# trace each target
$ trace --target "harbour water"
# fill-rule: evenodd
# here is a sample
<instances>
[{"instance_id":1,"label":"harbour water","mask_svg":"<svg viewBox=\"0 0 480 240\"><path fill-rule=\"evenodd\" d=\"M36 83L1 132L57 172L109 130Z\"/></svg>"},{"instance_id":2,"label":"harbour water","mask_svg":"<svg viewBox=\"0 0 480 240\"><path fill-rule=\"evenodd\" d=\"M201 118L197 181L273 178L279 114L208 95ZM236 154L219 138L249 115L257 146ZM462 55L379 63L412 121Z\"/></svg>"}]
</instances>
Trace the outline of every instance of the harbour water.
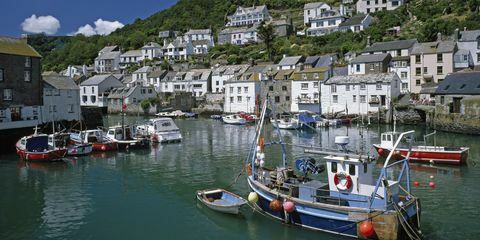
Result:
<instances>
[{"instance_id":1,"label":"harbour water","mask_svg":"<svg viewBox=\"0 0 480 240\"><path fill-rule=\"evenodd\" d=\"M0 239L164 239L168 238L183 239L341 239L337 236L284 225L245 208L240 216L231 216L213 212L195 202L195 190L229 186L243 167L254 132L254 126L239 126L225 125L218 121L207 119L175 120L183 135L183 142L174 144L159 145L151 149L127 152L100 153L85 157L71 158L64 163L42 164L27 164L20 162L15 154L0 155ZM479 212L480 200L480 137L439 132L436 139L438 145L463 146L471 147L467 166L456 167L442 165L412 164L412 181L420 181L420 186L414 188L413 193L421 198L422 210L421 229L427 239L477 239L480 234ZM375 125L366 129L355 126L325 129L318 132L283 131L289 154L288 161L291 165L296 157L304 155L303 150L292 146L302 144L327 147L332 146L335 135L349 135L351 139L350 148L360 149L364 146L373 152L371 144L379 141L379 134L391 127ZM249 193L243 176L229 189L245 197ZM398 131L414 129L418 140L428 131L425 127L399 126ZM278 157L271 161L267 160L267 165L275 166L280 161ZM276 145L266 154L281 150ZM115 116L110 116L110 123L119 122ZM430 181L436 182L436 188L427 187Z\"/></svg>"}]
</instances>

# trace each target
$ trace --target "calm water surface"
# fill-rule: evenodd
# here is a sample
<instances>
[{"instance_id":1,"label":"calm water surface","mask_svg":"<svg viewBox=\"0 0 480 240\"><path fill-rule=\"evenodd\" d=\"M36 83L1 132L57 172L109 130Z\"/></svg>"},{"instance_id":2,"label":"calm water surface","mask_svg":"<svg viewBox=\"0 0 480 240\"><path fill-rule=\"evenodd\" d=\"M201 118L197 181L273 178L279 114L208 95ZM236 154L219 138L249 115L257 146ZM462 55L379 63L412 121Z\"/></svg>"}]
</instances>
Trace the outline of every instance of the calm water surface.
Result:
<instances>
[{"instance_id":1,"label":"calm water surface","mask_svg":"<svg viewBox=\"0 0 480 240\"><path fill-rule=\"evenodd\" d=\"M238 216L223 215L204 208L195 201L195 191L199 189L225 187L231 183L243 166L254 132L254 127L224 125L220 122L208 119L192 120L175 120L182 132L185 141L177 144L159 145L149 150L126 153L101 153L86 157L68 159L67 163L39 164L25 164L18 161L18 157L13 154L0 156L0 239L163 239L167 238L186 239L340 239L333 235L287 226L246 209ZM420 182L421 186L413 189L414 194L420 197L423 209L421 223L422 230L427 239L478 239L480 235L480 199L480 137L446 133L437 133L437 143L443 145L471 146L468 165L459 167L420 165L412 165L412 180ZM350 147L359 149L363 146L378 142L380 132L387 130L388 126L373 126L367 129L352 126L312 132L285 131L284 135L285 141L293 145L300 144L319 146L331 146L335 135L349 135L351 139ZM244 196L249 193L243 176L229 189ZM297 157L303 155L303 150L292 146L288 146L290 164ZM414 127L419 140L428 129L421 127ZM433 190L427 186L432 175L437 185ZM280 150L277 146L267 151L267 155ZM277 157L266 163L272 166L279 161ZM110 123L118 123L118 117L110 116ZM413 127L398 127L398 130L407 130Z\"/></svg>"}]
</instances>

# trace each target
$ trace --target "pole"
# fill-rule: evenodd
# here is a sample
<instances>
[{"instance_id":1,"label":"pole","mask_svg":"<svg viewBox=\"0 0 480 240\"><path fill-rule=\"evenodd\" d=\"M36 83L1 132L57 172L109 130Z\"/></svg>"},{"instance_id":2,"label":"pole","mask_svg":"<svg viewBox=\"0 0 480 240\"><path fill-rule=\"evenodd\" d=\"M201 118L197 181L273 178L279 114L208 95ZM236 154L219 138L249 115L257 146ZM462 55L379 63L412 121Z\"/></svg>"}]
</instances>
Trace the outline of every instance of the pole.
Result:
<instances>
[{"instance_id":1,"label":"pole","mask_svg":"<svg viewBox=\"0 0 480 240\"><path fill-rule=\"evenodd\" d=\"M124 98L126 97L122 96L122 106L121 110L122 122L122 137L124 141L125 139L125 134L126 136L125 132L124 117L124 110L123 112L124 104Z\"/></svg>"}]
</instances>

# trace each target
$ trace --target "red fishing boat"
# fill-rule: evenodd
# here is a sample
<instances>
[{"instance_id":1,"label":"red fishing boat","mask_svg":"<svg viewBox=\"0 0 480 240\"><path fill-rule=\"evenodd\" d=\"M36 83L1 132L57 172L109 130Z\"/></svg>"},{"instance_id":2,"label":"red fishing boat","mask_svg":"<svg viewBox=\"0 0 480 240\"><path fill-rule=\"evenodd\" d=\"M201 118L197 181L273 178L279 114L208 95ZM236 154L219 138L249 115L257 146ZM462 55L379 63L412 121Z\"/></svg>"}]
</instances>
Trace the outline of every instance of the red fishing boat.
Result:
<instances>
[{"instance_id":1,"label":"red fishing boat","mask_svg":"<svg viewBox=\"0 0 480 240\"><path fill-rule=\"evenodd\" d=\"M60 160L65 156L67 152L67 148L53 146L49 145L48 140L49 138L47 134L39 134L35 133L34 135L22 137L16 144L16 149L17 153L23 160L32 161L53 161Z\"/></svg>"},{"instance_id":2,"label":"red fishing boat","mask_svg":"<svg viewBox=\"0 0 480 240\"><path fill-rule=\"evenodd\" d=\"M454 147L436 146L436 142L434 139L434 146L421 145L413 146L412 147L410 158L413 161L435 163L440 163L449 164L460 165L465 163L468 157L469 147ZM381 134L381 144L373 144L377 152L380 156L387 157L390 152L400 133L394 132L386 132ZM408 148L398 147L396 152L394 154L399 158L405 158L408 152ZM435 135L436 132L433 132L424 136L425 144L427 137Z\"/></svg>"}]
</instances>

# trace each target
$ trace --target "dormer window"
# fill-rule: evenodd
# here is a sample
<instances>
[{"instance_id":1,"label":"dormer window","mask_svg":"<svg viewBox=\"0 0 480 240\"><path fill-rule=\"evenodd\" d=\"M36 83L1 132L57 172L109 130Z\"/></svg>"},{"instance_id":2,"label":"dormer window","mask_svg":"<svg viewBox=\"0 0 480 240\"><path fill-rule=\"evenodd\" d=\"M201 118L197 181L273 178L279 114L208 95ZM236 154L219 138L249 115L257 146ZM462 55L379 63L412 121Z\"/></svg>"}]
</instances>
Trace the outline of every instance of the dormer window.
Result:
<instances>
[{"instance_id":1,"label":"dormer window","mask_svg":"<svg viewBox=\"0 0 480 240\"><path fill-rule=\"evenodd\" d=\"M459 87L460 90L465 88L466 86L466 84L462 84L460 88Z\"/></svg>"}]
</instances>

